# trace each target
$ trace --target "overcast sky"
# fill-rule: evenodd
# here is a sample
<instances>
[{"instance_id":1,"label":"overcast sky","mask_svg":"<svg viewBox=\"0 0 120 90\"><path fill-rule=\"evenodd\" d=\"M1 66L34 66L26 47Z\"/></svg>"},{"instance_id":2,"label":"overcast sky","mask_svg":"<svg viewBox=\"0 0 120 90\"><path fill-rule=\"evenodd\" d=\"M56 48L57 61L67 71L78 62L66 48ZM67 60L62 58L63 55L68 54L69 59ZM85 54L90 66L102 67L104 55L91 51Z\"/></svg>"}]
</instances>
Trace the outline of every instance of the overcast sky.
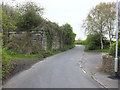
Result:
<instances>
[{"instance_id":1,"label":"overcast sky","mask_svg":"<svg viewBox=\"0 0 120 90\"><path fill-rule=\"evenodd\" d=\"M69 23L73 28L74 33L76 33L77 34L76 39L81 38L79 39L84 39L86 38L86 34L85 36L84 32L81 27L82 24L84 19L88 16L87 15L92 8L97 5L101 2L114 2L112 1L116 2L116 0L15 0L13 3L13 4L17 2L18 3L24 2L27 1L33 1L45 8L44 15L43 15L44 17L49 19L50 21L58 23L60 25L62 25L66 23ZM2 0L5 1L8 3L11 3L11 1L9 0Z\"/></svg>"}]
</instances>

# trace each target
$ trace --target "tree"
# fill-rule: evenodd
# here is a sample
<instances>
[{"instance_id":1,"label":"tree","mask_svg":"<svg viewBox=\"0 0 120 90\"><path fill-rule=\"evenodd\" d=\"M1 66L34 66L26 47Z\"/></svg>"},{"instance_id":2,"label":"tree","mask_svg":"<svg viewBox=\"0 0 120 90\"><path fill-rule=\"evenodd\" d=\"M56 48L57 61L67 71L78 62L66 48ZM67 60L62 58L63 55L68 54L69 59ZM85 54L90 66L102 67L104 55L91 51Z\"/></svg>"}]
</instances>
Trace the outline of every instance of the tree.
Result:
<instances>
[{"instance_id":1,"label":"tree","mask_svg":"<svg viewBox=\"0 0 120 90\"><path fill-rule=\"evenodd\" d=\"M18 8L17 9L19 10L17 10L19 14L18 21L17 25L18 27L21 31L25 31L29 32L30 31L39 25L42 21L43 20L41 16L43 13L44 8L43 10L43 8L36 5L35 3L31 2L27 2L23 5L19 5L17 6Z\"/></svg>"},{"instance_id":2,"label":"tree","mask_svg":"<svg viewBox=\"0 0 120 90\"><path fill-rule=\"evenodd\" d=\"M104 47L103 40L103 38L107 33L108 32L110 40L110 44L111 44L113 36L114 28L115 12L115 5L113 2L112 4L110 3L105 4L107 3L100 3L99 5L95 5L97 6L91 10L88 15L86 19L85 21L84 19L83 26L81 27L85 28L85 33L86 31L87 35L92 34L99 34L100 36L101 49L105 48Z\"/></svg>"},{"instance_id":3,"label":"tree","mask_svg":"<svg viewBox=\"0 0 120 90\"><path fill-rule=\"evenodd\" d=\"M106 29L108 32L110 44L111 47L112 44L112 40L115 35L114 36L115 29L114 31L115 27L115 19L116 15L115 17L116 13L116 4L114 3L108 3L106 6L105 12L106 11L105 13L104 13L106 17L105 16L106 22Z\"/></svg>"},{"instance_id":4,"label":"tree","mask_svg":"<svg viewBox=\"0 0 120 90\"><path fill-rule=\"evenodd\" d=\"M14 7L7 5L9 4L4 4L2 1L2 9L4 12L4 14L5 12L7 16L14 17L13 20L15 17L15 8L12 8Z\"/></svg>"},{"instance_id":5,"label":"tree","mask_svg":"<svg viewBox=\"0 0 120 90\"><path fill-rule=\"evenodd\" d=\"M90 34L87 36L86 42L87 40L87 49L90 50L100 49L101 42L100 44L99 40L100 42L100 34L94 34L96 35Z\"/></svg>"},{"instance_id":6,"label":"tree","mask_svg":"<svg viewBox=\"0 0 120 90\"><path fill-rule=\"evenodd\" d=\"M62 25L61 27L63 31L63 35L62 33L63 37L63 41L65 45L73 45L75 41L75 37L76 35L77 34L73 33L72 26L71 28L70 24L64 24L66 25Z\"/></svg>"},{"instance_id":7,"label":"tree","mask_svg":"<svg viewBox=\"0 0 120 90\"><path fill-rule=\"evenodd\" d=\"M14 30L18 27L14 24L16 24L12 19L11 17L6 15L6 14L3 10L2 12L2 22L3 36L3 45L7 45L9 40L9 32Z\"/></svg>"},{"instance_id":8,"label":"tree","mask_svg":"<svg viewBox=\"0 0 120 90\"><path fill-rule=\"evenodd\" d=\"M3 45L6 45L9 41L9 32L13 31L17 29L15 17L16 17L15 14L15 9L12 7L6 4L2 3L2 5L0 5L0 7L2 7L1 13L2 15L2 23L1 21L2 25L2 29L1 32L4 32L3 33ZM2 31L2 30L3 30L4 31Z\"/></svg>"}]
</instances>

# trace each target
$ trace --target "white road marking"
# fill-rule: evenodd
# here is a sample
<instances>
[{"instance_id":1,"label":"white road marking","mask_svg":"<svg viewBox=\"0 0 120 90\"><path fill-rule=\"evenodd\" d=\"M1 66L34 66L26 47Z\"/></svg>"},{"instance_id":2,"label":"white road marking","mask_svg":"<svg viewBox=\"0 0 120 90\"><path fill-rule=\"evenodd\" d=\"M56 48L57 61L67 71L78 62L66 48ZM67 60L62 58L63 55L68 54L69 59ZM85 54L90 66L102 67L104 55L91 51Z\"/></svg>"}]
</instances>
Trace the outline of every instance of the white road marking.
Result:
<instances>
[{"instance_id":1,"label":"white road marking","mask_svg":"<svg viewBox=\"0 0 120 90\"><path fill-rule=\"evenodd\" d=\"M83 72L86 73L86 71L82 69Z\"/></svg>"},{"instance_id":2,"label":"white road marking","mask_svg":"<svg viewBox=\"0 0 120 90\"><path fill-rule=\"evenodd\" d=\"M81 68L82 68L81 64L80 67Z\"/></svg>"}]
</instances>

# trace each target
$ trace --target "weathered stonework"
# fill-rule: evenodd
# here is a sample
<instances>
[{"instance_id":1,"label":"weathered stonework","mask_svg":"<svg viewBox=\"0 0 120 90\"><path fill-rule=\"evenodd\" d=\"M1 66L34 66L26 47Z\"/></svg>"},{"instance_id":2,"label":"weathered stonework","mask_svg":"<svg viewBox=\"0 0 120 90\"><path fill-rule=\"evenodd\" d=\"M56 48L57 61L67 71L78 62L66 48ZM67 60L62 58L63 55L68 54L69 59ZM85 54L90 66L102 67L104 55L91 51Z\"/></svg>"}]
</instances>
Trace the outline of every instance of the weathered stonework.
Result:
<instances>
[{"instance_id":1,"label":"weathered stonework","mask_svg":"<svg viewBox=\"0 0 120 90\"><path fill-rule=\"evenodd\" d=\"M45 50L47 50L47 39L45 30L40 30L36 31L32 31L31 33L31 37L29 37L33 40L31 40L34 45L34 43L38 43L38 45L39 45ZM60 49L61 45L60 41L60 37L56 34L58 33L55 33L52 45L52 50L56 50ZM23 37L25 37L26 33L24 32L19 32L21 33L16 33L10 34L11 41L13 36L14 38L18 36Z\"/></svg>"},{"instance_id":2,"label":"weathered stonework","mask_svg":"<svg viewBox=\"0 0 120 90\"><path fill-rule=\"evenodd\" d=\"M104 71L114 75L114 63L115 59L111 56L104 55L102 58L103 58L102 67L102 68ZM118 73L120 76L120 59L117 61L119 61L118 66Z\"/></svg>"},{"instance_id":3,"label":"weathered stonework","mask_svg":"<svg viewBox=\"0 0 120 90\"><path fill-rule=\"evenodd\" d=\"M46 38L46 34L44 30L39 30L36 32L32 32L32 36L33 40L32 39L33 43L37 43L36 42L41 46L42 46L42 47L45 51L47 48Z\"/></svg>"},{"instance_id":4,"label":"weathered stonework","mask_svg":"<svg viewBox=\"0 0 120 90\"><path fill-rule=\"evenodd\" d=\"M55 50L59 49L60 47L60 39L57 34L56 32L53 40L52 49Z\"/></svg>"}]
</instances>

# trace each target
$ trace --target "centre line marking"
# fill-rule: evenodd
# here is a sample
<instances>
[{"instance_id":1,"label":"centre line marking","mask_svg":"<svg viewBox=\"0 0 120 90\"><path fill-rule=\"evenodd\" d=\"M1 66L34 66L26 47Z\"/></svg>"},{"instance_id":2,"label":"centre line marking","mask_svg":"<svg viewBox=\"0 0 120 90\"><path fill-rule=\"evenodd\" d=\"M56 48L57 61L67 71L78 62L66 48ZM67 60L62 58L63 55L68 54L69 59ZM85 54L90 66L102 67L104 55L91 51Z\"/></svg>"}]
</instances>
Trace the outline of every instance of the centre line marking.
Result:
<instances>
[{"instance_id":1,"label":"centre line marking","mask_svg":"<svg viewBox=\"0 0 120 90\"><path fill-rule=\"evenodd\" d=\"M83 72L86 73L86 71L82 69Z\"/></svg>"}]
</instances>

